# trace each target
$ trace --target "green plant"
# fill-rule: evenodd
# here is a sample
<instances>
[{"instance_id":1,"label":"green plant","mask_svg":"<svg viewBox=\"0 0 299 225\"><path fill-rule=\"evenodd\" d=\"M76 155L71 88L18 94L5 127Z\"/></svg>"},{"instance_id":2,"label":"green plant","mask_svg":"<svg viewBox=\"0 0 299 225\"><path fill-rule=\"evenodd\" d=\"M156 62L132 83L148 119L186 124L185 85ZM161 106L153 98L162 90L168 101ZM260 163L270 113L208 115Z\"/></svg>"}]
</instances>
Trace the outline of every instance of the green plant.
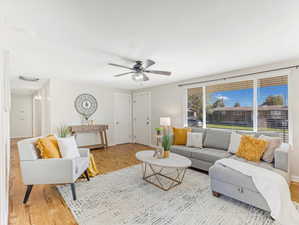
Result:
<instances>
[{"instance_id":1,"label":"green plant","mask_svg":"<svg viewBox=\"0 0 299 225\"><path fill-rule=\"evenodd\" d=\"M163 130L163 128L158 127L160 128L155 128L157 135L160 135Z\"/></svg>"},{"instance_id":2,"label":"green plant","mask_svg":"<svg viewBox=\"0 0 299 225\"><path fill-rule=\"evenodd\" d=\"M162 146L164 149L164 151L169 151L171 146L171 142L170 137L169 135L164 135L162 139Z\"/></svg>"},{"instance_id":3,"label":"green plant","mask_svg":"<svg viewBox=\"0 0 299 225\"><path fill-rule=\"evenodd\" d=\"M70 135L70 128L67 126L63 125L57 129L58 131L58 136L62 138L66 137Z\"/></svg>"}]
</instances>

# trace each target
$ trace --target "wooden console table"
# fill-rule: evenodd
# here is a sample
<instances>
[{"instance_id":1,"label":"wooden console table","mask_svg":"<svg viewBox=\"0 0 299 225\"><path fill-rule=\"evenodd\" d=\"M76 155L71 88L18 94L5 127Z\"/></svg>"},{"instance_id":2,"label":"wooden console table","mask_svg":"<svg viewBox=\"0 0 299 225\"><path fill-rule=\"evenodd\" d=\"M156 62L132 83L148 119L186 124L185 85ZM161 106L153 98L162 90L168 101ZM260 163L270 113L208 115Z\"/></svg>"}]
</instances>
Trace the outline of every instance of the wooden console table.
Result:
<instances>
[{"instance_id":1,"label":"wooden console table","mask_svg":"<svg viewBox=\"0 0 299 225\"><path fill-rule=\"evenodd\" d=\"M89 133L94 132L99 134L100 140L100 144L91 145L79 146L82 148L88 148L92 150L92 149L105 148L105 150L108 146L108 143L106 130L108 130L108 125L77 125L75 126L69 126L70 128L71 134L75 136L78 134L76 133Z\"/></svg>"}]
</instances>

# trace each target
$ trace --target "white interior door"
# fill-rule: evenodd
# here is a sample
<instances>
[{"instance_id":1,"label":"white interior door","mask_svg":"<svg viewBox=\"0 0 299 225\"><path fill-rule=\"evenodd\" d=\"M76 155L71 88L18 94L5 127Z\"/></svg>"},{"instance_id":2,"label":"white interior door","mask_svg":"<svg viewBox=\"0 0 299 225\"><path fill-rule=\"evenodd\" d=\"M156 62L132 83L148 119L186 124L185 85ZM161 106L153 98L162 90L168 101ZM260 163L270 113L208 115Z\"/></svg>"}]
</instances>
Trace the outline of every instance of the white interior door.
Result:
<instances>
[{"instance_id":1,"label":"white interior door","mask_svg":"<svg viewBox=\"0 0 299 225\"><path fill-rule=\"evenodd\" d=\"M122 93L115 93L114 96L114 128L115 144L119 144L128 143L132 142L132 119L131 107L132 109L131 100L131 95Z\"/></svg>"},{"instance_id":2,"label":"white interior door","mask_svg":"<svg viewBox=\"0 0 299 225\"><path fill-rule=\"evenodd\" d=\"M146 92L142 93L138 93L134 94L133 99L133 110L134 138L134 142L137 143L146 145L150 145L151 134L150 133L151 129L150 104L150 94L149 92Z\"/></svg>"},{"instance_id":3,"label":"white interior door","mask_svg":"<svg viewBox=\"0 0 299 225\"><path fill-rule=\"evenodd\" d=\"M12 138L23 137L32 137L32 133L33 129L32 125L33 123L33 113L32 96L30 95L12 95L11 97L11 101L10 122L10 135Z\"/></svg>"}]
</instances>

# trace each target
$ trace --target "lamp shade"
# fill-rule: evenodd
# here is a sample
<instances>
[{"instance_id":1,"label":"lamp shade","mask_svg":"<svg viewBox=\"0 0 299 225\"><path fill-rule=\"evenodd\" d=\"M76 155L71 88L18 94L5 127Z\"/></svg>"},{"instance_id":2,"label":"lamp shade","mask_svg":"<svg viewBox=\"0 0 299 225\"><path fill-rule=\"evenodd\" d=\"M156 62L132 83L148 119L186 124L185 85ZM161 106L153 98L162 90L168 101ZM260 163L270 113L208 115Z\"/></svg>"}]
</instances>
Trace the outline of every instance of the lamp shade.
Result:
<instances>
[{"instance_id":1,"label":"lamp shade","mask_svg":"<svg viewBox=\"0 0 299 225\"><path fill-rule=\"evenodd\" d=\"M160 120L160 126L170 126L171 124L171 122L170 117L161 117Z\"/></svg>"}]
</instances>

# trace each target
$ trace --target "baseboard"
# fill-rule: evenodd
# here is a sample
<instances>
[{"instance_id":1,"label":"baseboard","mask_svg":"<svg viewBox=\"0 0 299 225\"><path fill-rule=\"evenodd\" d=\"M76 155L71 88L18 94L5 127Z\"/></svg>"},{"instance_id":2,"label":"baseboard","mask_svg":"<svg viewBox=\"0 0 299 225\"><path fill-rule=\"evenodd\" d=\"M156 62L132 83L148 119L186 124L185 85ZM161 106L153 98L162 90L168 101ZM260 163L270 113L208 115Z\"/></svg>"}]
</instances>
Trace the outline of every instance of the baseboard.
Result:
<instances>
[{"instance_id":1,"label":"baseboard","mask_svg":"<svg viewBox=\"0 0 299 225\"><path fill-rule=\"evenodd\" d=\"M296 176L292 175L291 177L291 181L295 182L299 182L299 176Z\"/></svg>"},{"instance_id":2,"label":"baseboard","mask_svg":"<svg viewBox=\"0 0 299 225\"><path fill-rule=\"evenodd\" d=\"M156 145L151 145L153 144L149 145L149 147L156 148L160 147Z\"/></svg>"}]
</instances>

